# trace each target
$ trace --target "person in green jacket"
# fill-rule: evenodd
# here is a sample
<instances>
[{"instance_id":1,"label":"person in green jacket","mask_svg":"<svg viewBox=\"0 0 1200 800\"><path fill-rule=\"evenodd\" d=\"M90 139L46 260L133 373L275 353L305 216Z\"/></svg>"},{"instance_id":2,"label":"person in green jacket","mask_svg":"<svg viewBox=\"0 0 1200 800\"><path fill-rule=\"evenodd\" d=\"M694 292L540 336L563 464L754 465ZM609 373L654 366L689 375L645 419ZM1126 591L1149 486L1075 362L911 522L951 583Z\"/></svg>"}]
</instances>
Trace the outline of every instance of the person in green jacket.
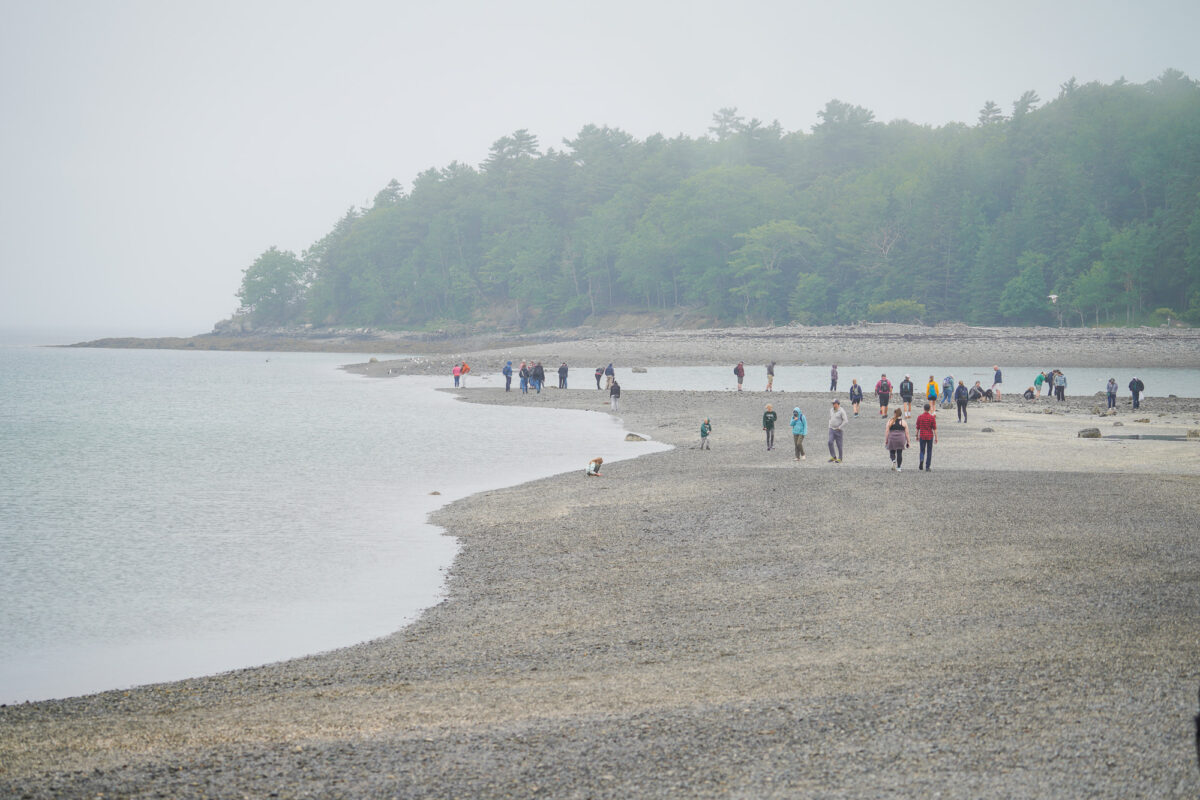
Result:
<instances>
[{"instance_id":1,"label":"person in green jacket","mask_svg":"<svg viewBox=\"0 0 1200 800\"><path fill-rule=\"evenodd\" d=\"M767 451L773 450L774 442L774 425L778 415L774 412L771 404L767 404L762 420L763 428L766 434Z\"/></svg>"},{"instance_id":2,"label":"person in green jacket","mask_svg":"<svg viewBox=\"0 0 1200 800\"><path fill-rule=\"evenodd\" d=\"M712 429L711 421L707 418L705 418L700 427L700 442L699 449L704 450L709 450L710 448L708 438Z\"/></svg>"},{"instance_id":3,"label":"person in green jacket","mask_svg":"<svg viewBox=\"0 0 1200 800\"><path fill-rule=\"evenodd\" d=\"M797 406L793 411L791 422L791 428L794 436L795 452L795 461L805 460L806 458L803 446L803 441L807 432L807 422L805 416Z\"/></svg>"},{"instance_id":4,"label":"person in green jacket","mask_svg":"<svg viewBox=\"0 0 1200 800\"><path fill-rule=\"evenodd\" d=\"M1046 376L1044 371L1034 378L1035 399L1040 397L1042 387L1046 380Z\"/></svg>"}]
</instances>

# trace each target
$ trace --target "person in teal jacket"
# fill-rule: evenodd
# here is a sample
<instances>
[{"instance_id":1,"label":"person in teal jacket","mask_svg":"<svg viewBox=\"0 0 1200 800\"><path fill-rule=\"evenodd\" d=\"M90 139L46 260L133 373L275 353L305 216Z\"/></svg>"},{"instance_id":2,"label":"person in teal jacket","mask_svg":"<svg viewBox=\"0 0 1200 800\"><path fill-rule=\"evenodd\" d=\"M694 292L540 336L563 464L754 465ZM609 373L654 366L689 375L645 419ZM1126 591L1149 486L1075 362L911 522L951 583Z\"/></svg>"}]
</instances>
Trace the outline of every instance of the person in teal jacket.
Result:
<instances>
[{"instance_id":1,"label":"person in teal jacket","mask_svg":"<svg viewBox=\"0 0 1200 800\"><path fill-rule=\"evenodd\" d=\"M805 454L803 446L803 442L804 438L807 433L807 422L805 416L798 407L793 409L793 414L791 420L791 428L793 433L795 446L795 460L805 460Z\"/></svg>"},{"instance_id":2,"label":"person in teal jacket","mask_svg":"<svg viewBox=\"0 0 1200 800\"><path fill-rule=\"evenodd\" d=\"M703 450L707 450L711 449L708 441L712 428L711 421L707 418L705 418L700 427L700 442L699 449Z\"/></svg>"}]
</instances>

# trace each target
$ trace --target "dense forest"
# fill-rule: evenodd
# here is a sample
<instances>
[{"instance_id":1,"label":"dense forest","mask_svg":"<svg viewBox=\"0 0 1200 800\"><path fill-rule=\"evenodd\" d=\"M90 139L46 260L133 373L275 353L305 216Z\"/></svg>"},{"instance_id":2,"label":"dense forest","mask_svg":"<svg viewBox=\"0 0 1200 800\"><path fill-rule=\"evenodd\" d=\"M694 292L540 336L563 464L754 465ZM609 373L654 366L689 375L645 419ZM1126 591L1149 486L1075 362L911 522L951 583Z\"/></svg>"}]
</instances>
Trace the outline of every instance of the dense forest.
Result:
<instances>
[{"instance_id":1,"label":"dense forest","mask_svg":"<svg viewBox=\"0 0 1200 800\"><path fill-rule=\"evenodd\" d=\"M842 323L862 320L1077 325L1162 323L1178 317L1200 324L1200 84L1173 69L1147 84L1065 82L1052 102L1027 91L1006 110L989 100L973 125L922 126L903 121L879 123L869 109L832 100L810 132L789 132L722 108L704 138L652 136L641 142L618 129L588 125L559 149L540 150L538 139L523 129L496 141L478 168L458 163L418 174L408 192L395 179L379 192L370 208L352 209L302 255L270 248L245 270L239 313L257 325L363 325L411 328L477 320L524 328L576 325L621 311L688 312L692 317L725 324Z\"/></svg>"}]
</instances>

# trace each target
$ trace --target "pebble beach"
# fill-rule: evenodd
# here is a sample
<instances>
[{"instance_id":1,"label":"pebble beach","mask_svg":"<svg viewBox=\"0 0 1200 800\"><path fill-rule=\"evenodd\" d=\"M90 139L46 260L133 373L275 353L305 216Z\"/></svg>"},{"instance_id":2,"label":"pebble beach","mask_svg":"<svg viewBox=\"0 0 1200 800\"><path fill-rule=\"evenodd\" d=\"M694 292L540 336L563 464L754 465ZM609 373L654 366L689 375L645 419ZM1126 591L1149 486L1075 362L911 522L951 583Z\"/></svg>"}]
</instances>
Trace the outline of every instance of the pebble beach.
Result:
<instances>
[{"instance_id":1,"label":"pebble beach","mask_svg":"<svg viewBox=\"0 0 1200 800\"><path fill-rule=\"evenodd\" d=\"M1195 718L1200 687L1200 452L1200 398L1151 398L1134 412L1125 393L1114 415L1096 415L1096 397L972 404L966 424L942 409L932 472L917 471L915 439L901 472L891 471L871 394L848 426L843 463L829 463L825 434L832 393L763 391L747 382L747 391L625 391L617 417L632 434L674 445L670 451L606 463L599 479L579 471L466 498L436 513L433 521L462 543L440 603L391 636L333 652L221 675L68 699L0 707L0 797L340 797L461 798L796 797L1200 797ZM476 374L509 358L654 366L737 363L916 363L1200 368L1200 338L1187 331L929 330L868 326L848 329L645 332L488 347L350 367L369 378L444 371L457 359L470 359ZM489 384L454 391L464 402L551 407L611 414L587 369L571 390L525 395ZM796 461L786 420L798 405L809 419L805 461ZM767 402L780 414L775 450L767 451L759 420ZM713 420L712 450L697 450L699 423Z\"/></svg>"}]
</instances>

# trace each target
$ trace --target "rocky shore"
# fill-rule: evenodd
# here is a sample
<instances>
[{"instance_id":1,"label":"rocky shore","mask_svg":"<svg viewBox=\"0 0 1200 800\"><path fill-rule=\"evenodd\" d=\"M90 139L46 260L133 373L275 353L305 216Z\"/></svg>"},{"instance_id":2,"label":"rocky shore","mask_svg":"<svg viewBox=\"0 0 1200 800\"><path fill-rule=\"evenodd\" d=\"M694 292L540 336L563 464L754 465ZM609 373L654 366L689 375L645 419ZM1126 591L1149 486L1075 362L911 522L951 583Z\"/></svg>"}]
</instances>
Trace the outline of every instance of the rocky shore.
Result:
<instances>
[{"instance_id":1,"label":"rocky shore","mask_svg":"<svg viewBox=\"0 0 1200 800\"><path fill-rule=\"evenodd\" d=\"M1154 399L1136 414L1096 417L1090 396L1060 404L1012 402L972 406L967 424L943 410L932 472L917 471L915 443L901 473L889 469L877 410L866 404L848 428L844 463L828 463L825 434L831 395L824 393L626 392L619 415L629 430L676 446L669 452L608 464L599 479L568 474L461 500L433 520L463 542L442 603L393 636L310 658L182 682L0 709L0 796L25 797L657 797L1194 797L1200 794L1194 719L1200 685L1200 443L1185 436L1200 425L1200 399ZM1047 356L1031 341L955 345L880 340L856 362L889 363L895 346L910 360L1113 365L1140 352L1125 344L1100 358L1092 341ZM609 342L566 343L538 358L657 364L726 362L774 341L650 335L624 352ZM527 395L475 387L458 393L465 401L607 411L594 387ZM795 461L785 421L795 405L810 419L805 461ZM1195 341L1145 357L1155 365L1196 366ZM769 401L781 415L776 448L766 451L760 413ZM422 369L408 360L356 367L375 376ZM700 419L713 419L712 451L695 450ZM505 354L479 350L462 355L482 362ZM808 362L841 357L813 346ZM1102 428L1101 439L1077 438L1089 425ZM1117 439L1135 431L1166 439Z\"/></svg>"}]
</instances>

